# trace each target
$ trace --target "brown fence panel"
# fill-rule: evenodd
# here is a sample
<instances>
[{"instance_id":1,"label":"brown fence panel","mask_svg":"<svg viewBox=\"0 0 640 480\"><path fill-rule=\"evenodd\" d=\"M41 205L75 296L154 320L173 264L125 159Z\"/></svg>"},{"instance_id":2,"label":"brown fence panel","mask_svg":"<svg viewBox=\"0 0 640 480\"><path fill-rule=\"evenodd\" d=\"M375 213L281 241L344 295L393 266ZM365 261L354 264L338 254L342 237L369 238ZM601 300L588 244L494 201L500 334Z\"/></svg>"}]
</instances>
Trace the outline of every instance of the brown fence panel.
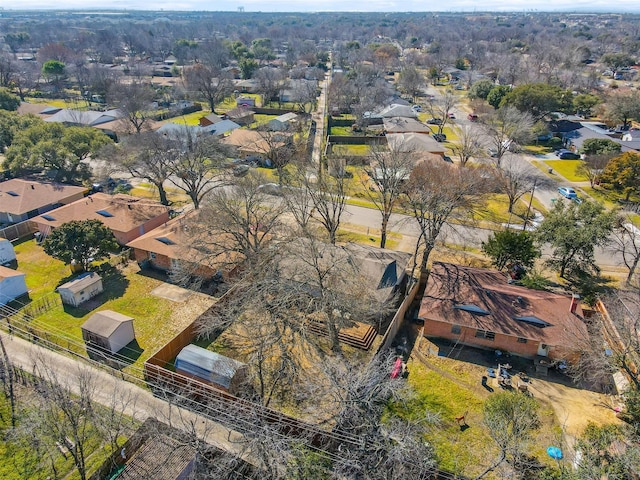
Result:
<instances>
[{"instance_id":1,"label":"brown fence panel","mask_svg":"<svg viewBox=\"0 0 640 480\"><path fill-rule=\"evenodd\" d=\"M29 236L33 235L37 230L35 223L29 220L28 220L0 229L0 237L12 241L20 239Z\"/></svg>"},{"instance_id":2,"label":"brown fence panel","mask_svg":"<svg viewBox=\"0 0 640 480\"><path fill-rule=\"evenodd\" d=\"M390 347L404 320L405 316L419 289L419 284L417 281L411 289L408 294L404 299L388 327L384 335L383 340L376 354Z\"/></svg>"}]
</instances>

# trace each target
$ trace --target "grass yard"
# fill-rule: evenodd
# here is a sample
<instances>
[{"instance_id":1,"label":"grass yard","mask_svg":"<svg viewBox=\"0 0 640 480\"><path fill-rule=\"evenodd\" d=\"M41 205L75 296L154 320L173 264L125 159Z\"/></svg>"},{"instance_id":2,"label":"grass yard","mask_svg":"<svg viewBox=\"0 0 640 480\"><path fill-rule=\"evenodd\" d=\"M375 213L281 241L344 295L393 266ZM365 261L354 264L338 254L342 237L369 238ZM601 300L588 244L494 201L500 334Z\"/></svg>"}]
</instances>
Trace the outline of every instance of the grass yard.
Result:
<instances>
[{"instance_id":1,"label":"grass yard","mask_svg":"<svg viewBox=\"0 0 640 480\"><path fill-rule=\"evenodd\" d=\"M172 123L180 125L193 126L199 126L199 120L203 117L209 115L211 112L208 110L203 110L172 118L163 123Z\"/></svg>"},{"instance_id":2,"label":"grass yard","mask_svg":"<svg viewBox=\"0 0 640 480\"><path fill-rule=\"evenodd\" d=\"M483 208L478 212L476 216L478 220L496 223L500 223L523 224L527 211L529 196L525 195L525 197L516 203L514 206L512 215L508 211L508 197L504 194L492 194L487 200ZM529 214L533 215L533 211Z\"/></svg>"},{"instance_id":3,"label":"grass yard","mask_svg":"<svg viewBox=\"0 0 640 480\"><path fill-rule=\"evenodd\" d=\"M343 228L340 228L337 233L337 240L340 242L349 242L376 247L380 247L380 238L381 238L379 229L366 229L365 227L354 225L343 225ZM387 232L386 248L389 249L395 250L402 238L402 235L394 232Z\"/></svg>"},{"instance_id":4,"label":"grass yard","mask_svg":"<svg viewBox=\"0 0 640 480\"><path fill-rule=\"evenodd\" d=\"M330 133L331 135L346 136L358 135L358 133L354 132L351 127L345 126L333 126Z\"/></svg>"},{"instance_id":5,"label":"grass yard","mask_svg":"<svg viewBox=\"0 0 640 480\"><path fill-rule=\"evenodd\" d=\"M370 147L367 145L345 145L337 144L332 146L332 153L335 155L370 155Z\"/></svg>"},{"instance_id":6,"label":"grass yard","mask_svg":"<svg viewBox=\"0 0 640 480\"><path fill-rule=\"evenodd\" d=\"M431 430L426 439L434 446L440 468L471 477L478 474L494 461L498 452L497 448L482 420L483 403L491 394L480 385L480 378L485 372L484 367L442 357L424 356L410 358L408 365L409 374L408 381L416 393L415 398L403 405L390 405L390 411L406 418L413 419L423 418L425 410L439 414L440 420ZM542 424L533 443L535 447L530 453L535 456L543 463L548 463L544 449L555 441L560 430L549 405L542 405L539 412ZM462 430L454 418L465 413L469 428ZM485 478L497 478L491 475Z\"/></svg>"},{"instance_id":7,"label":"grass yard","mask_svg":"<svg viewBox=\"0 0 640 480\"><path fill-rule=\"evenodd\" d=\"M80 326L96 311L108 309L133 317L136 340L127 346L121 354L128 357L133 364L123 369L129 373L139 376L144 361L186 326L200 313L214 301L199 295L190 297L187 303L174 302L151 294L152 290L164 282L141 271L134 261L121 270L112 267L101 273L103 280L104 292L77 308L66 306L58 306L36 318L30 325L51 333L53 341L76 351L84 352ZM35 240L30 240L16 245L18 268L26 273L26 279L32 301L47 295L53 295L56 287L71 278L68 266L46 255L40 246L36 245Z\"/></svg>"},{"instance_id":8,"label":"grass yard","mask_svg":"<svg viewBox=\"0 0 640 480\"><path fill-rule=\"evenodd\" d=\"M543 162L546 167L553 169L555 173L560 175L570 182L578 182L589 181L586 176L576 173L576 168L582 163L581 160L546 160Z\"/></svg>"}]
</instances>

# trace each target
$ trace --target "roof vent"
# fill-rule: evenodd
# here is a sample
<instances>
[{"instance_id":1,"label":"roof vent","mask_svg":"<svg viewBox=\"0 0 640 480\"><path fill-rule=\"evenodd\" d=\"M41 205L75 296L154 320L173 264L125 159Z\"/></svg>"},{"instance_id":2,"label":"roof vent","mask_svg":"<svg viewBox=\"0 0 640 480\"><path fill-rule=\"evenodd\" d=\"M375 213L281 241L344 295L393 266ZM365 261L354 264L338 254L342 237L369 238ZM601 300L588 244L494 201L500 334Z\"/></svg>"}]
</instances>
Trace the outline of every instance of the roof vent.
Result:
<instances>
[{"instance_id":1,"label":"roof vent","mask_svg":"<svg viewBox=\"0 0 640 480\"><path fill-rule=\"evenodd\" d=\"M7 191L7 195L8 194L11 196L15 197L19 196L19 194L13 191Z\"/></svg>"},{"instance_id":2,"label":"roof vent","mask_svg":"<svg viewBox=\"0 0 640 480\"><path fill-rule=\"evenodd\" d=\"M175 245L175 242L170 239L166 237L158 237L155 239L166 245Z\"/></svg>"},{"instance_id":3,"label":"roof vent","mask_svg":"<svg viewBox=\"0 0 640 480\"><path fill-rule=\"evenodd\" d=\"M102 216L107 217L113 217L113 214L105 210L100 210L96 211L96 213Z\"/></svg>"},{"instance_id":4,"label":"roof vent","mask_svg":"<svg viewBox=\"0 0 640 480\"><path fill-rule=\"evenodd\" d=\"M46 214L45 214L41 216L43 217L41 218L43 218L49 221L55 221L56 219L50 215Z\"/></svg>"},{"instance_id":5,"label":"roof vent","mask_svg":"<svg viewBox=\"0 0 640 480\"><path fill-rule=\"evenodd\" d=\"M542 328L550 326L552 326L553 325L537 317L533 316L520 316L518 317L514 317L515 320L523 322Z\"/></svg>"}]
</instances>

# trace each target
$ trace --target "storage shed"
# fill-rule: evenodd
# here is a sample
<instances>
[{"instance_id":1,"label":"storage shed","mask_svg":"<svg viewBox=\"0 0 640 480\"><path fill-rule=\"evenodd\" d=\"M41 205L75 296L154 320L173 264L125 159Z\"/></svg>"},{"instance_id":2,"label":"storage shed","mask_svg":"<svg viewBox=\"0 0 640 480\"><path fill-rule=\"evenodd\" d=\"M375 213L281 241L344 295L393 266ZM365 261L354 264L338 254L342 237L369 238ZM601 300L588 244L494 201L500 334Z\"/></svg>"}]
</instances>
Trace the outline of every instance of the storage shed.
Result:
<instances>
[{"instance_id":1,"label":"storage shed","mask_svg":"<svg viewBox=\"0 0 640 480\"><path fill-rule=\"evenodd\" d=\"M25 274L21 272L0 265L0 305L4 305L19 297L28 293L28 291L25 280Z\"/></svg>"},{"instance_id":2,"label":"storage shed","mask_svg":"<svg viewBox=\"0 0 640 480\"><path fill-rule=\"evenodd\" d=\"M9 263L16 259L16 255L12 243L8 240L0 237L0 265L4 265Z\"/></svg>"},{"instance_id":3,"label":"storage shed","mask_svg":"<svg viewBox=\"0 0 640 480\"><path fill-rule=\"evenodd\" d=\"M176 371L180 374L201 380L228 391L232 393L236 392L245 378L247 370L247 365L235 360L192 344L183 348L176 358L175 363Z\"/></svg>"},{"instance_id":4,"label":"storage shed","mask_svg":"<svg viewBox=\"0 0 640 480\"><path fill-rule=\"evenodd\" d=\"M102 279L99 275L93 272L87 272L80 275L74 279L62 285L57 288L63 303L76 307L97 295L103 291Z\"/></svg>"},{"instance_id":5,"label":"storage shed","mask_svg":"<svg viewBox=\"0 0 640 480\"><path fill-rule=\"evenodd\" d=\"M82 335L86 345L101 349L112 353L116 353L135 339L133 323L133 318L124 315L110 310L103 310L92 315L81 327Z\"/></svg>"}]
</instances>

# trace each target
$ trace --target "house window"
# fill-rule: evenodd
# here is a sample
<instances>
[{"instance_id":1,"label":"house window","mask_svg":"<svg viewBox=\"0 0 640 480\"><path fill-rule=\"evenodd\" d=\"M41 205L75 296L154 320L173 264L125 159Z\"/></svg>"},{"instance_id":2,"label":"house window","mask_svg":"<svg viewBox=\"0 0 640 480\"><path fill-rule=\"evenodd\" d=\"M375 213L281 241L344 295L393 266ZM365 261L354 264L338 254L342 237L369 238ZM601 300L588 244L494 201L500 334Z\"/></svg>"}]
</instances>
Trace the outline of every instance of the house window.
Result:
<instances>
[{"instance_id":1,"label":"house window","mask_svg":"<svg viewBox=\"0 0 640 480\"><path fill-rule=\"evenodd\" d=\"M518 337L517 340L518 343L526 344L527 343L527 339L522 337Z\"/></svg>"},{"instance_id":2,"label":"house window","mask_svg":"<svg viewBox=\"0 0 640 480\"><path fill-rule=\"evenodd\" d=\"M152 260L156 259L156 253L153 252L149 252L149 258Z\"/></svg>"},{"instance_id":3,"label":"house window","mask_svg":"<svg viewBox=\"0 0 640 480\"><path fill-rule=\"evenodd\" d=\"M487 340L493 341L495 338L495 333L490 331L481 330L477 330L475 336L475 337L479 338L483 338Z\"/></svg>"},{"instance_id":4,"label":"house window","mask_svg":"<svg viewBox=\"0 0 640 480\"><path fill-rule=\"evenodd\" d=\"M451 333L456 334L460 334L461 332L461 326L459 325L454 324L451 328Z\"/></svg>"}]
</instances>

